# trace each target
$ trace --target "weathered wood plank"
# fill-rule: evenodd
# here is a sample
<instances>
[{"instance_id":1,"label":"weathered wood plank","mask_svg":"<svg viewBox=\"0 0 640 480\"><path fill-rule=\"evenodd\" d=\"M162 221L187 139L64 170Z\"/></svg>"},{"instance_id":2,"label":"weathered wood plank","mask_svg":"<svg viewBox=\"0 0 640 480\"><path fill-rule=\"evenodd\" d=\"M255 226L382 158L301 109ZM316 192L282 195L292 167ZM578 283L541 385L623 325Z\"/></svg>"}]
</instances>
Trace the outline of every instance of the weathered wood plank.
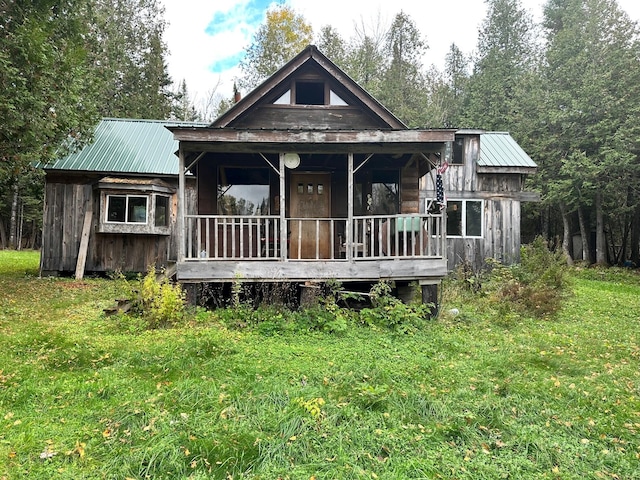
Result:
<instances>
[{"instance_id":1,"label":"weathered wood plank","mask_svg":"<svg viewBox=\"0 0 640 480\"><path fill-rule=\"evenodd\" d=\"M245 148L252 144L258 144L266 151L269 143L286 144L292 145L309 143L314 144L365 144L369 143L378 144L416 144L453 141L455 134L455 130L376 130L354 131L349 130L333 131L315 131L303 130L299 131L283 130L237 130L202 128L175 128L170 128L176 140L187 142L238 143L242 143ZM199 145L200 150L204 149L205 145Z\"/></svg>"},{"instance_id":2,"label":"weathered wood plank","mask_svg":"<svg viewBox=\"0 0 640 480\"><path fill-rule=\"evenodd\" d=\"M88 247L93 215L93 211L91 203L87 201L87 207L86 205L82 231L76 266L75 275L76 280L81 280L84 275Z\"/></svg>"},{"instance_id":3,"label":"weathered wood plank","mask_svg":"<svg viewBox=\"0 0 640 480\"><path fill-rule=\"evenodd\" d=\"M396 280L422 280L443 278L447 272L446 260L442 259L411 259L375 261L311 261L289 261L285 262L257 261L207 261L177 262L177 279L182 282L229 282L239 279L268 282L291 281L321 281L331 279L339 281L375 281L383 279Z\"/></svg>"}]
</instances>

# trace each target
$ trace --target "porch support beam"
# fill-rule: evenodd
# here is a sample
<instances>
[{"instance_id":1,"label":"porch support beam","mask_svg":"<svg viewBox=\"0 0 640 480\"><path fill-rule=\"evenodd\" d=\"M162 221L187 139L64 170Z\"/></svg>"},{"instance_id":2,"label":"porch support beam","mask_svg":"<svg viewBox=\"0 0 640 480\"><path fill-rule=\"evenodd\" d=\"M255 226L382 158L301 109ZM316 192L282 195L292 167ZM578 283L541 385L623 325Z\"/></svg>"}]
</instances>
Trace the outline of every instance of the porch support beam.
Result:
<instances>
[{"instance_id":1,"label":"porch support beam","mask_svg":"<svg viewBox=\"0 0 640 480\"><path fill-rule=\"evenodd\" d=\"M280 175L280 170L274 166L271 162L263 153L259 153L259 154L270 167L279 175Z\"/></svg>"},{"instance_id":2,"label":"porch support beam","mask_svg":"<svg viewBox=\"0 0 640 480\"><path fill-rule=\"evenodd\" d=\"M284 153L279 153L279 171L280 203L280 244L281 260L286 261L288 256L287 233L286 208L285 173Z\"/></svg>"},{"instance_id":3,"label":"porch support beam","mask_svg":"<svg viewBox=\"0 0 640 480\"><path fill-rule=\"evenodd\" d=\"M177 206L178 210L177 215L177 240L178 244L177 248L178 262L185 260L185 213L186 215L185 206L186 197L185 192L185 155L184 150L180 146L178 155L179 159L179 180Z\"/></svg>"},{"instance_id":4,"label":"porch support beam","mask_svg":"<svg viewBox=\"0 0 640 480\"><path fill-rule=\"evenodd\" d=\"M346 229L346 259L352 262L354 250L352 247L353 243L353 209L354 173L354 153L348 153L348 176L348 215Z\"/></svg>"},{"instance_id":5,"label":"porch support beam","mask_svg":"<svg viewBox=\"0 0 640 480\"><path fill-rule=\"evenodd\" d=\"M362 167L372 158L374 154L369 154L364 161L357 166L354 170L354 173L358 173L356 172Z\"/></svg>"},{"instance_id":6,"label":"porch support beam","mask_svg":"<svg viewBox=\"0 0 640 480\"><path fill-rule=\"evenodd\" d=\"M208 152L202 151L195 159L195 160L188 165L184 171L189 170L201 160L201 158Z\"/></svg>"}]
</instances>

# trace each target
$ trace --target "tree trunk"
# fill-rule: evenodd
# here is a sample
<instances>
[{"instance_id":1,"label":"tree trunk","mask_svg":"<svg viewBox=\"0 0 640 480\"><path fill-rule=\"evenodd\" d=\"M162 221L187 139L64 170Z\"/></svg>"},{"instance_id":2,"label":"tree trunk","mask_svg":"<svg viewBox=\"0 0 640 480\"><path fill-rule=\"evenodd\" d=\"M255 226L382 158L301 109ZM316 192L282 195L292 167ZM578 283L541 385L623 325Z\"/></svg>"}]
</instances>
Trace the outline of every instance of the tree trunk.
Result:
<instances>
[{"instance_id":1,"label":"tree trunk","mask_svg":"<svg viewBox=\"0 0 640 480\"><path fill-rule=\"evenodd\" d=\"M578 212L579 226L581 235L582 247L582 260L586 262L587 264L591 264L590 245L589 230L587 227L584 216L584 211L582 207L578 207Z\"/></svg>"},{"instance_id":2,"label":"tree trunk","mask_svg":"<svg viewBox=\"0 0 640 480\"><path fill-rule=\"evenodd\" d=\"M571 266L574 262L569 248L571 236L570 227L570 223L569 219L564 202L560 202L560 209L562 218L563 226L563 233L562 250L566 257L567 264Z\"/></svg>"},{"instance_id":3,"label":"tree trunk","mask_svg":"<svg viewBox=\"0 0 640 480\"><path fill-rule=\"evenodd\" d=\"M631 244L630 242L631 253L630 258L634 265L636 266L640 265L640 203L635 208L632 216L631 235Z\"/></svg>"},{"instance_id":4,"label":"tree trunk","mask_svg":"<svg viewBox=\"0 0 640 480\"><path fill-rule=\"evenodd\" d=\"M21 202L19 202L19 209L17 227L17 235L16 246L17 250L22 250L23 233L24 219L24 204Z\"/></svg>"},{"instance_id":5,"label":"tree trunk","mask_svg":"<svg viewBox=\"0 0 640 480\"><path fill-rule=\"evenodd\" d=\"M604 230L604 219L602 201L602 194L598 192L595 199L596 213L596 264L601 265L607 265L606 250L606 240Z\"/></svg>"},{"instance_id":6,"label":"tree trunk","mask_svg":"<svg viewBox=\"0 0 640 480\"><path fill-rule=\"evenodd\" d=\"M17 224L19 189L18 182L15 178L13 188L13 193L11 205L10 223L9 230L9 249L16 249L17 233Z\"/></svg>"},{"instance_id":7,"label":"tree trunk","mask_svg":"<svg viewBox=\"0 0 640 480\"><path fill-rule=\"evenodd\" d=\"M7 237L5 228L5 224L4 220L0 217L0 247L3 249L7 248Z\"/></svg>"},{"instance_id":8,"label":"tree trunk","mask_svg":"<svg viewBox=\"0 0 640 480\"><path fill-rule=\"evenodd\" d=\"M551 207L545 207L541 209L541 229L543 239L548 242L549 238L549 208Z\"/></svg>"}]
</instances>

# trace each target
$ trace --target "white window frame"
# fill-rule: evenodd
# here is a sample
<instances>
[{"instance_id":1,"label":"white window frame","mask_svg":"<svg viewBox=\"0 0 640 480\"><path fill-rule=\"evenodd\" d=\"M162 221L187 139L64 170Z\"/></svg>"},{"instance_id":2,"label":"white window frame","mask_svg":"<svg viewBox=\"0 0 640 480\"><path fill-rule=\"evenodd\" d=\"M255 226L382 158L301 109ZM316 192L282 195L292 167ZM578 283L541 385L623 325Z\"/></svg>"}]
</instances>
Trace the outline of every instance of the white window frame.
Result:
<instances>
[{"instance_id":1,"label":"white window frame","mask_svg":"<svg viewBox=\"0 0 640 480\"><path fill-rule=\"evenodd\" d=\"M151 216L150 200L154 200L151 195L139 194L106 194L105 223L112 224L141 225L147 225ZM145 199L145 222L128 221L129 215L130 199L134 198L141 198ZM111 199L113 198L125 198L125 204L124 221L114 221L109 219L109 214Z\"/></svg>"},{"instance_id":2,"label":"white window frame","mask_svg":"<svg viewBox=\"0 0 640 480\"><path fill-rule=\"evenodd\" d=\"M447 200L447 208L451 202L461 202L462 209L461 216L462 220L461 229L461 235L450 234L448 231L446 232L447 238L483 238L484 226L484 200L480 199L461 199L451 198ZM480 203L480 235L467 235L467 204L470 202Z\"/></svg>"},{"instance_id":3,"label":"white window frame","mask_svg":"<svg viewBox=\"0 0 640 480\"><path fill-rule=\"evenodd\" d=\"M169 191L165 192L135 190L130 192L114 190L108 191L102 190L100 193L100 221L98 227L98 233L167 235L170 235L173 223L173 213L172 201L173 195ZM134 198L144 198L146 203L146 222L140 222L128 221L129 216L130 199ZM119 221L109 220L109 207L112 198L126 198L124 221ZM161 197L166 199L167 210L165 214L166 225L156 225L156 207L157 199Z\"/></svg>"}]
</instances>

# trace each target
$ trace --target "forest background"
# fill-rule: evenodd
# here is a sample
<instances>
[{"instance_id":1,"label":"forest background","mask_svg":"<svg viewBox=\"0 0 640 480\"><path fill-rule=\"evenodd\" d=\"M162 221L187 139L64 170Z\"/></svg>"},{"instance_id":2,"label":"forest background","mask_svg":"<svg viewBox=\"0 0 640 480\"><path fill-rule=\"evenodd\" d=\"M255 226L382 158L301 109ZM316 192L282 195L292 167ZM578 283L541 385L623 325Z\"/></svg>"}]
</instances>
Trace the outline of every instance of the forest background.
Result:
<instances>
[{"instance_id":1,"label":"forest background","mask_svg":"<svg viewBox=\"0 0 640 480\"><path fill-rule=\"evenodd\" d=\"M361 25L351 38L344 38L329 24L316 32L302 15L282 3L269 10L264 24L256 32L241 62L237 87L246 91L260 83L311 42L411 128L466 128L509 132L540 167L527 188L540 191L542 202L525 205L523 242L540 234L570 251L572 235L579 232L586 263L640 265L640 38L638 25L612 0L548 0L537 24L518 0L487 0L487 14L480 27L475 52L468 56L452 43L442 69L421 64L428 42L411 17L399 11L390 24ZM192 120L210 121L231 106L232 93L210 91L205 102L193 103L185 81L175 82L167 72L167 46L163 37L168 22L159 0L0 0L0 247L5 248L39 248L42 218L43 172L32 164L51 161L90 141L93 129L101 117Z\"/></svg>"}]
</instances>

